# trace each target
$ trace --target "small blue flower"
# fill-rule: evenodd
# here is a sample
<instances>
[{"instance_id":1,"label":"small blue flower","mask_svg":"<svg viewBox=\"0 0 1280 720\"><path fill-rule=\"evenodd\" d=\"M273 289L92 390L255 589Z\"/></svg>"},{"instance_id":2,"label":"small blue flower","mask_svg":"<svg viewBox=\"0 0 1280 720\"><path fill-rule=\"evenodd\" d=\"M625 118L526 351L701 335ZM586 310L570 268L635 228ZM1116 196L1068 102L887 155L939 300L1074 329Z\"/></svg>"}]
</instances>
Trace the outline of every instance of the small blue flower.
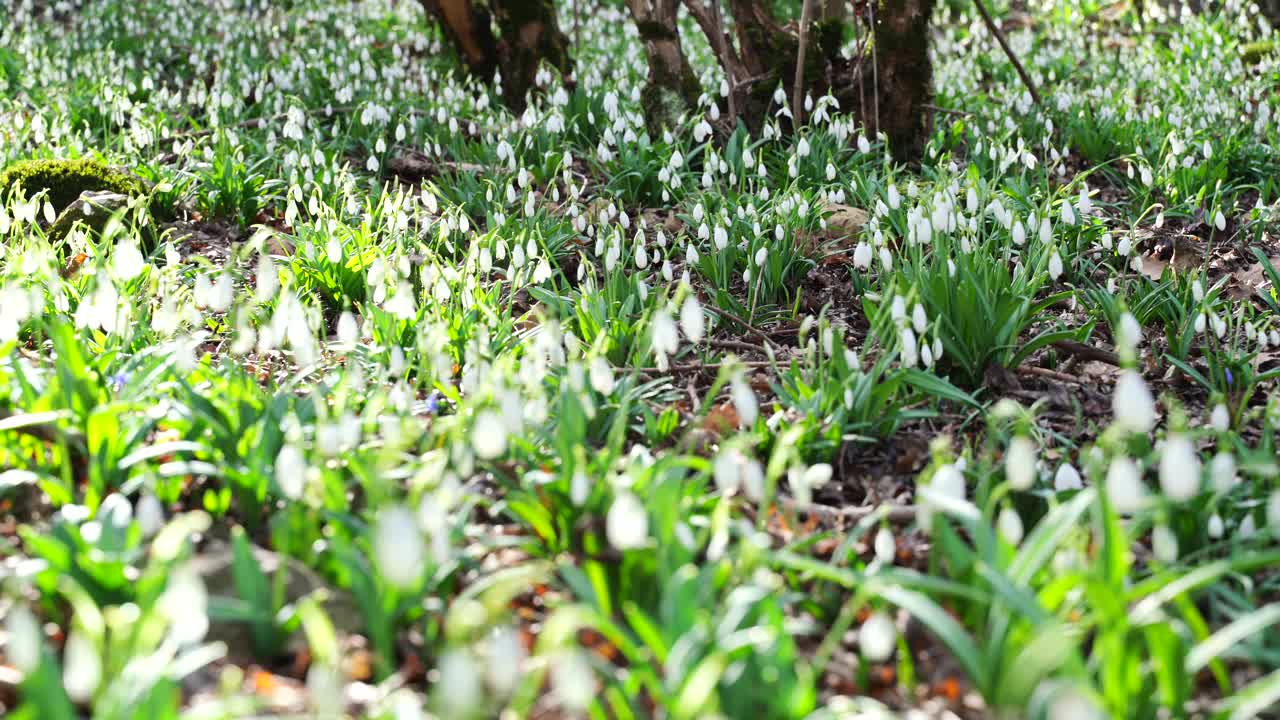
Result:
<instances>
[{"instance_id":1,"label":"small blue flower","mask_svg":"<svg viewBox=\"0 0 1280 720\"><path fill-rule=\"evenodd\" d=\"M433 415L438 412L439 402L441 398L437 391L432 391L425 401L426 405L425 409L427 414Z\"/></svg>"},{"instance_id":2,"label":"small blue flower","mask_svg":"<svg viewBox=\"0 0 1280 720\"><path fill-rule=\"evenodd\" d=\"M1225 376L1228 386L1233 385L1233 376L1230 369L1224 369Z\"/></svg>"},{"instance_id":3,"label":"small blue flower","mask_svg":"<svg viewBox=\"0 0 1280 720\"><path fill-rule=\"evenodd\" d=\"M113 392L119 392L129 379L129 374L123 371L109 377L108 383Z\"/></svg>"}]
</instances>

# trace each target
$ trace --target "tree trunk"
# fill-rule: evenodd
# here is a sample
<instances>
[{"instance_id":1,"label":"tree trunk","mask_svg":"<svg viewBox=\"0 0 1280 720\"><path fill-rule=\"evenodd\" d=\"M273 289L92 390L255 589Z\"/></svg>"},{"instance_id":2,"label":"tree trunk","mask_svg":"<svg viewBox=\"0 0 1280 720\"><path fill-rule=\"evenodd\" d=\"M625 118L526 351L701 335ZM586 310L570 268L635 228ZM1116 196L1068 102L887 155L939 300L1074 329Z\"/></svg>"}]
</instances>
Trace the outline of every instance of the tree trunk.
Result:
<instances>
[{"instance_id":1,"label":"tree trunk","mask_svg":"<svg viewBox=\"0 0 1280 720\"><path fill-rule=\"evenodd\" d=\"M874 40L877 45L879 128L887 137L896 160L919 159L932 126L932 114L926 106L930 101L933 91L932 65L929 56L929 25L936 0L891 0L880 7Z\"/></svg>"},{"instance_id":2,"label":"tree trunk","mask_svg":"<svg viewBox=\"0 0 1280 720\"><path fill-rule=\"evenodd\" d=\"M567 36L559 29L553 0L422 0L424 10L440 23L446 37L456 50L470 74L486 81L493 80L496 71L501 70L503 102L514 112L522 112L526 105L526 95L533 86L539 66L545 60L568 78L573 68ZM495 20L500 34L495 37L493 27Z\"/></svg>"},{"instance_id":3,"label":"tree trunk","mask_svg":"<svg viewBox=\"0 0 1280 720\"><path fill-rule=\"evenodd\" d=\"M695 109L701 88L682 50L677 25L679 0L627 0L626 4L635 22L644 46L649 68L648 79L641 93L641 104L650 133L656 136L665 128L676 125L681 116Z\"/></svg>"},{"instance_id":4,"label":"tree trunk","mask_svg":"<svg viewBox=\"0 0 1280 720\"><path fill-rule=\"evenodd\" d=\"M838 101L843 112L860 112L863 125L873 132L884 131L896 160L906 162L919 158L930 127L930 114L925 107L932 95L932 73L928 55L929 23L936 0L873 0L876 21L868 52L864 58L845 58L841 53L845 23L837 7L828 1L823 4L822 18L810 23L803 72L796 74L799 51L798 32L784 28L774 15L770 0L727 0L733 17L733 39L737 45L718 52L720 63L737 82L735 99L743 120L752 131L758 131L773 114L773 94L780 86L788 99L812 96L815 100L829 92ZM686 4L715 49L718 37L727 33L708 12L703 0L686 0ZM798 76L801 84L797 94L795 84ZM872 97L863 102L863 91Z\"/></svg>"},{"instance_id":5,"label":"tree trunk","mask_svg":"<svg viewBox=\"0 0 1280 720\"><path fill-rule=\"evenodd\" d=\"M568 80L573 74L573 64L569 50L569 40L559 27L553 0L491 0L500 35L498 50L501 67L504 101L514 112L523 112L528 91L534 87L536 75L543 60L555 68Z\"/></svg>"}]
</instances>

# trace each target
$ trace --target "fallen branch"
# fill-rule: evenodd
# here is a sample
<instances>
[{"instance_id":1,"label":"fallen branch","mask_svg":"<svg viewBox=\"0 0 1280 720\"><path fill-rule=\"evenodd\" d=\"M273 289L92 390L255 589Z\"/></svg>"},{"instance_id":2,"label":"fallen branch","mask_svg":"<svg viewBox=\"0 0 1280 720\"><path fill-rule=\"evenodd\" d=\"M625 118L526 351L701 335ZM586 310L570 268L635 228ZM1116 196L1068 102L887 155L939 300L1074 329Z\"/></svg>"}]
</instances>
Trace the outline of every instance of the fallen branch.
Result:
<instances>
[{"instance_id":1,"label":"fallen branch","mask_svg":"<svg viewBox=\"0 0 1280 720\"><path fill-rule=\"evenodd\" d=\"M1052 343L1052 347L1083 359L1096 361L1118 367L1120 366L1120 359L1116 353L1087 345L1083 343L1067 340Z\"/></svg>"}]
</instances>

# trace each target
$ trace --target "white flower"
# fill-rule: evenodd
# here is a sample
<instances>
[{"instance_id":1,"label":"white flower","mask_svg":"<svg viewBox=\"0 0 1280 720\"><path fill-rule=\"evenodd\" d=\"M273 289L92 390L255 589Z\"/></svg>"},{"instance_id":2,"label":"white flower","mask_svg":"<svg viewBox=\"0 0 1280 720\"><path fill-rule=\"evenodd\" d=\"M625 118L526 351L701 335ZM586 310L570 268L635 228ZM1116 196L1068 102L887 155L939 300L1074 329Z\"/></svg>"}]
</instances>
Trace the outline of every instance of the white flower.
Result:
<instances>
[{"instance_id":1,"label":"white flower","mask_svg":"<svg viewBox=\"0 0 1280 720\"><path fill-rule=\"evenodd\" d=\"M756 397L752 389L739 374L730 382L730 392L731 398L738 415L741 427L745 428L750 427L754 424L758 416L758 405Z\"/></svg>"},{"instance_id":2,"label":"white flower","mask_svg":"<svg viewBox=\"0 0 1280 720\"><path fill-rule=\"evenodd\" d=\"M451 649L444 652L438 661L437 668L439 678L436 683L437 696L441 702L445 717L469 717L477 710L484 698L484 689L481 682L482 670L467 650Z\"/></svg>"},{"instance_id":3,"label":"white flower","mask_svg":"<svg viewBox=\"0 0 1280 720\"><path fill-rule=\"evenodd\" d=\"M477 413L472 432L472 448L480 459L491 460L501 456L507 449L507 430L500 415L491 409L486 409Z\"/></svg>"},{"instance_id":4,"label":"white flower","mask_svg":"<svg viewBox=\"0 0 1280 720\"><path fill-rule=\"evenodd\" d=\"M102 659L95 644L78 629L73 629L66 640L64 652L63 684L69 698L76 703L87 703L98 688L102 679Z\"/></svg>"},{"instance_id":5,"label":"white flower","mask_svg":"<svg viewBox=\"0 0 1280 720\"><path fill-rule=\"evenodd\" d=\"M333 718L338 716L336 709L344 705L344 680L337 668L328 662L313 662L307 672L306 677L307 703L318 718Z\"/></svg>"},{"instance_id":6,"label":"white flower","mask_svg":"<svg viewBox=\"0 0 1280 720\"><path fill-rule=\"evenodd\" d=\"M1117 457L1110 464L1106 478L1106 490L1108 499L1117 513L1126 514L1140 510L1146 504L1146 492L1140 469L1134 461L1126 457Z\"/></svg>"},{"instance_id":7,"label":"white flower","mask_svg":"<svg viewBox=\"0 0 1280 720\"><path fill-rule=\"evenodd\" d=\"M1152 551L1155 558L1162 563L1171 564L1177 561L1179 551L1177 537L1166 525L1161 524L1154 527L1151 534Z\"/></svg>"},{"instance_id":8,"label":"white flower","mask_svg":"<svg viewBox=\"0 0 1280 720\"><path fill-rule=\"evenodd\" d=\"M870 245L865 241L860 241L856 247L854 252L853 259L854 266L859 269L867 269L870 265L872 258L872 250Z\"/></svg>"},{"instance_id":9,"label":"white flower","mask_svg":"<svg viewBox=\"0 0 1280 720\"><path fill-rule=\"evenodd\" d=\"M555 698L565 710L575 713L584 711L590 706L596 695L596 680L591 666L579 650L566 652L553 660L550 671L552 691Z\"/></svg>"},{"instance_id":10,"label":"white flower","mask_svg":"<svg viewBox=\"0 0 1280 720\"><path fill-rule=\"evenodd\" d=\"M1154 427L1156 420L1155 402L1145 382L1139 373L1129 368L1121 371L1116 384L1112 402L1115 419L1118 424L1132 432L1147 433Z\"/></svg>"},{"instance_id":11,"label":"white flower","mask_svg":"<svg viewBox=\"0 0 1280 720\"><path fill-rule=\"evenodd\" d=\"M7 661L22 673L28 675L34 672L40 663L42 630L37 619L25 604L18 603L9 610L5 619L6 642L4 651Z\"/></svg>"},{"instance_id":12,"label":"white flower","mask_svg":"<svg viewBox=\"0 0 1280 720\"><path fill-rule=\"evenodd\" d=\"M307 466L303 453L297 446L291 443L286 443L281 449L277 456L274 468L276 482L284 496L295 501L301 497L304 489Z\"/></svg>"},{"instance_id":13,"label":"white flower","mask_svg":"<svg viewBox=\"0 0 1280 720\"><path fill-rule=\"evenodd\" d=\"M871 614L859 629L858 640L863 657L872 662L877 663L886 661L892 656L897 644L897 630L891 617L883 611L878 611Z\"/></svg>"},{"instance_id":14,"label":"white flower","mask_svg":"<svg viewBox=\"0 0 1280 720\"><path fill-rule=\"evenodd\" d=\"M142 531L142 537L149 538L160 531L164 526L164 506L160 506L160 501L149 492L143 494L138 500L138 506L133 511L138 520L138 526Z\"/></svg>"},{"instance_id":15,"label":"white flower","mask_svg":"<svg viewBox=\"0 0 1280 720\"><path fill-rule=\"evenodd\" d=\"M634 494L624 491L616 497L608 512L606 519L606 535L611 545L618 550L626 550L644 547L648 536L648 517L644 506Z\"/></svg>"},{"instance_id":16,"label":"white flower","mask_svg":"<svg viewBox=\"0 0 1280 720\"><path fill-rule=\"evenodd\" d=\"M115 272L118 278L123 281L129 280L140 274L145 266L145 259L139 250L137 244L132 241L123 241L115 247L112 259Z\"/></svg>"},{"instance_id":17,"label":"white flower","mask_svg":"<svg viewBox=\"0 0 1280 720\"><path fill-rule=\"evenodd\" d=\"M1048 266L1048 271L1052 280L1057 281L1064 272L1063 262L1058 252L1055 250L1050 259ZM1070 207L1065 204L1064 207Z\"/></svg>"},{"instance_id":18,"label":"white flower","mask_svg":"<svg viewBox=\"0 0 1280 720\"><path fill-rule=\"evenodd\" d=\"M1269 497L1266 509L1266 516L1267 522L1272 534L1278 539L1280 539L1280 490L1275 490Z\"/></svg>"},{"instance_id":19,"label":"white flower","mask_svg":"<svg viewBox=\"0 0 1280 720\"><path fill-rule=\"evenodd\" d=\"M1225 530L1222 518L1215 512L1209 519L1207 525L1207 534L1212 539L1220 539L1223 535Z\"/></svg>"},{"instance_id":20,"label":"white flower","mask_svg":"<svg viewBox=\"0 0 1280 720\"><path fill-rule=\"evenodd\" d=\"M1219 432L1226 432L1230 427L1230 414L1225 404L1220 403L1215 405L1211 413L1210 420L1210 424L1213 429Z\"/></svg>"},{"instance_id":21,"label":"white flower","mask_svg":"<svg viewBox=\"0 0 1280 720\"><path fill-rule=\"evenodd\" d=\"M590 361L589 372L590 384L595 391L607 396L612 393L615 383L612 366L604 356L596 356Z\"/></svg>"},{"instance_id":22,"label":"white flower","mask_svg":"<svg viewBox=\"0 0 1280 720\"><path fill-rule=\"evenodd\" d=\"M486 654L484 670L488 684L499 696L506 697L514 690L521 676L526 656L526 652L518 634L510 628L502 627L493 631L486 644Z\"/></svg>"},{"instance_id":23,"label":"white flower","mask_svg":"<svg viewBox=\"0 0 1280 720\"><path fill-rule=\"evenodd\" d=\"M1017 436L1011 440L1004 459L1005 474L1011 488L1018 491L1024 491L1030 489L1036 480L1037 449L1035 443L1025 436Z\"/></svg>"},{"instance_id":24,"label":"white flower","mask_svg":"<svg viewBox=\"0 0 1280 720\"><path fill-rule=\"evenodd\" d=\"M1015 546L1019 545L1024 535L1024 526L1020 516L1012 507L1004 507L1000 512L997 518L997 531L1001 538L1011 545Z\"/></svg>"},{"instance_id":25,"label":"white flower","mask_svg":"<svg viewBox=\"0 0 1280 720\"><path fill-rule=\"evenodd\" d=\"M1213 491L1220 493L1226 493L1237 484L1236 463L1232 454L1227 451L1221 451L1215 455L1210 464L1210 475Z\"/></svg>"},{"instance_id":26,"label":"white flower","mask_svg":"<svg viewBox=\"0 0 1280 720\"><path fill-rule=\"evenodd\" d=\"M379 572L392 585L402 588L407 588L415 584L422 576L426 560L426 554L422 531L413 512L402 506L385 507L378 512L374 528L372 543L374 555Z\"/></svg>"},{"instance_id":27,"label":"white flower","mask_svg":"<svg viewBox=\"0 0 1280 720\"><path fill-rule=\"evenodd\" d=\"M181 645L193 645L203 640L209 628L208 611L208 593L203 580L192 566L184 566L170 572L158 605L162 612L170 621L170 633L173 641Z\"/></svg>"},{"instance_id":28,"label":"white flower","mask_svg":"<svg viewBox=\"0 0 1280 720\"><path fill-rule=\"evenodd\" d=\"M1072 464L1068 463L1064 463L1057 470L1054 483L1056 492L1064 492L1078 490L1084 488L1080 474Z\"/></svg>"},{"instance_id":29,"label":"white flower","mask_svg":"<svg viewBox=\"0 0 1280 720\"><path fill-rule=\"evenodd\" d=\"M1200 463L1194 447L1190 439L1181 434L1172 434L1166 440L1161 453L1159 468L1159 477L1162 490L1167 497L1178 502L1189 500L1197 495L1200 489Z\"/></svg>"},{"instance_id":30,"label":"white flower","mask_svg":"<svg viewBox=\"0 0 1280 720\"><path fill-rule=\"evenodd\" d=\"M700 343L704 335L705 329L705 318L702 307L696 297L690 293L683 302L680 314L680 327L688 339L694 344Z\"/></svg>"},{"instance_id":31,"label":"white flower","mask_svg":"<svg viewBox=\"0 0 1280 720\"><path fill-rule=\"evenodd\" d=\"M896 554L896 540L891 530L886 527L881 527L874 538L874 550L876 559L885 564L893 564Z\"/></svg>"}]
</instances>

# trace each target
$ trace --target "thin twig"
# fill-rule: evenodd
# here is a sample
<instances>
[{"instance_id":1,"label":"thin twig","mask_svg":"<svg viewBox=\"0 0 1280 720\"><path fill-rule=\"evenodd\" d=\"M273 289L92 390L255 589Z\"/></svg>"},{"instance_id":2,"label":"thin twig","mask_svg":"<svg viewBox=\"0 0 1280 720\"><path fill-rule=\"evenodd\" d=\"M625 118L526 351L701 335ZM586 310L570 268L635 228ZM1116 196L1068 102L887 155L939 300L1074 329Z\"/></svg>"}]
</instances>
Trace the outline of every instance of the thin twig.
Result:
<instances>
[{"instance_id":1,"label":"thin twig","mask_svg":"<svg viewBox=\"0 0 1280 720\"><path fill-rule=\"evenodd\" d=\"M668 366L665 370L655 367L639 367L633 369L638 373L651 375L660 374L673 374L677 373L716 370L726 367L743 367L751 369L770 367L774 364L773 361L750 361L734 360L736 361L713 363L693 363Z\"/></svg>"},{"instance_id":2,"label":"thin twig","mask_svg":"<svg viewBox=\"0 0 1280 720\"><path fill-rule=\"evenodd\" d=\"M1083 381L1078 377L1050 369L1034 366L1020 366L1014 369L1016 374L1027 376L1035 376L1070 384L1083 384Z\"/></svg>"},{"instance_id":3,"label":"thin twig","mask_svg":"<svg viewBox=\"0 0 1280 720\"><path fill-rule=\"evenodd\" d=\"M983 0L974 0L975 5L988 29L993 35L1012 64L1029 92L1033 100L1037 106L1044 106L1041 97L1031 78L1009 45L1003 33L996 25Z\"/></svg>"},{"instance_id":4,"label":"thin twig","mask_svg":"<svg viewBox=\"0 0 1280 720\"><path fill-rule=\"evenodd\" d=\"M736 104L737 83L732 62L729 62L729 51L727 47L727 36L723 29L723 22L719 0L714 0L711 4L711 17L717 29L716 37L718 41L720 56L725 59L722 63L722 67L725 73L729 91L727 100L728 106L729 121L731 128L736 128L738 115Z\"/></svg>"},{"instance_id":5,"label":"thin twig","mask_svg":"<svg viewBox=\"0 0 1280 720\"><path fill-rule=\"evenodd\" d=\"M802 0L802 7L799 31L799 44L792 96L792 109L794 125L798 130L803 121L803 108L801 104L801 96L803 91L804 71L809 36L808 29L811 7L814 0Z\"/></svg>"},{"instance_id":6,"label":"thin twig","mask_svg":"<svg viewBox=\"0 0 1280 720\"><path fill-rule=\"evenodd\" d=\"M758 337L767 344L772 345L774 344L768 334L757 328L749 322L733 313L713 306L706 306L707 309L725 319L739 324Z\"/></svg>"}]
</instances>

